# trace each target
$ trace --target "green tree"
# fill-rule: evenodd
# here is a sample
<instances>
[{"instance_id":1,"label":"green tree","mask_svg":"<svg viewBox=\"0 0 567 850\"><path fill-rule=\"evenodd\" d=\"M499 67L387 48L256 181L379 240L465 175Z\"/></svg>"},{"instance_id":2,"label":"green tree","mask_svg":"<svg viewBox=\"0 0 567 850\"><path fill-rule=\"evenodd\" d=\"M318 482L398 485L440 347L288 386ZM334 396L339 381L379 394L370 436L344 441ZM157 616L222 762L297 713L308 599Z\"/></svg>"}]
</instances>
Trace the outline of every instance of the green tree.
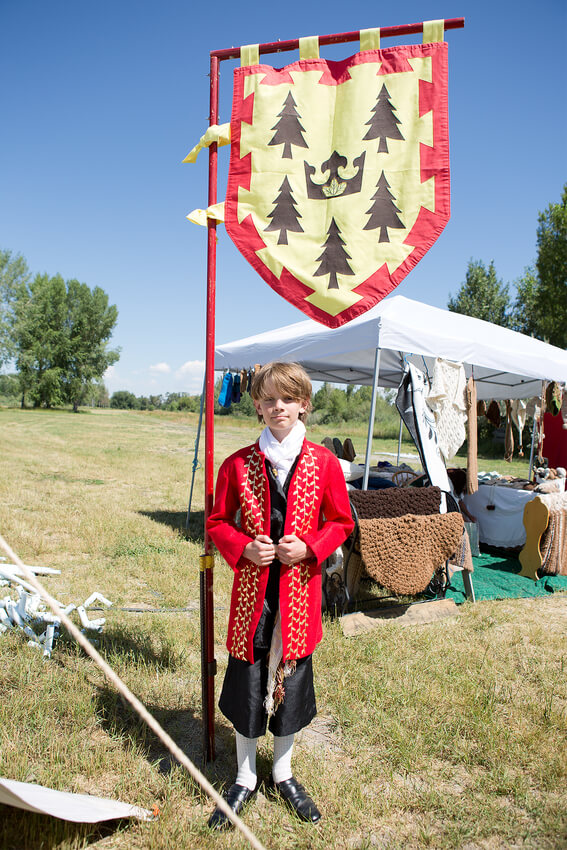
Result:
<instances>
[{"instance_id":1,"label":"green tree","mask_svg":"<svg viewBox=\"0 0 567 850\"><path fill-rule=\"evenodd\" d=\"M107 344L117 319L117 307L108 305L108 296L98 287L91 291L87 285L74 280L65 282L59 274L52 277L45 274L35 276L32 282L21 287L13 306L13 335L16 365L19 373L23 406L27 396L35 406L49 407L69 401L76 411L92 382L102 378L104 371L119 358L119 350L108 350Z\"/></svg>"},{"instance_id":2,"label":"green tree","mask_svg":"<svg viewBox=\"0 0 567 850\"><path fill-rule=\"evenodd\" d=\"M526 268L522 277L515 281L516 295L511 315L511 322L513 329L530 336L539 337L539 330L541 322L541 306L539 298L539 279L535 267L531 266Z\"/></svg>"},{"instance_id":3,"label":"green tree","mask_svg":"<svg viewBox=\"0 0 567 850\"><path fill-rule=\"evenodd\" d=\"M450 298L447 305L449 310L485 320L504 327L510 327L511 323L510 314L511 306L509 294L509 286L497 278L493 260L487 269L482 261L470 259L468 266L465 280L454 298Z\"/></svg>"},{"instance_id":4,"label":"green tree","mask_svg":"<svg viewBox=\"0 0 567 850\"><path fill-rule=\"evenodd\" d=\"M117 306L108 304L108 295L98 286L92 290L85 284L74 279L67 282L66 349L62 366L62 383L65 400L73 405L75 412L81 400L81 393L93 380L100 379L108 367L119 359L119 349L110 350L107 346L118 317Z\"/></svg>"},{"instance_id":5,"label":"green tree","mask_svg":"<svg viewBox=\"0 0 567 850\"><path fill-rule=\"evenodd\" d=\"M27 396L35 407L43 406L51 407L63 403L63 395L61 382L62 356L66 350L65 328L66 312L66 289L64 279L59 275L52 277L37 274L29 285L22 289L14 305L14 341L16 352L16 365L19 373L23 407Z\"/></svg>"},{"instance_id":6,"label":"green tree","mask_svg":"<svg viewBox=\"0 0 567 850\"><path fill-rule=\"evenodd\" d=\"M567 184L565 184L560 203L551 203L538 217L537 240L537 257L535 268L527 269L524 275L517 283L517 295L514 305L514 327L522 332L530 334L562 348L567 347Z\"/></svg>"},{"instance_id":7,"label":"green tree","mask_svg":"<svg viewBox=\"0 0 567 850\"><path fill-rule=\"evenodd\" d=\"M102 380L93 381L88 385L85 386L81 403L92 407L107 408L110 406L110 400L107 388Z\"/></svg>"},{"instance_id":8,"label":"green tree","mask_svg":"<svg viewBox=\"0 0 567 850\"><path fill-rule=\"evenodd\" d=\"M5 250L0 250L0 367L14 357L15 351L13 333L14 311L14 305L29 280L29 271L25 259L19 254L12 258L12 252Z\"/></svg>"},{"instance_id":9,"label":"green tree","mask_svg":"<svg viewBox=\"0 0 567 850\"><path fill-rule=\"evenodd\" d=\"M115 391L112 395L110 401L110 407L116 409L139 409L139 402L137 398L133 393L123 390L125 391Z\"/></svg>"},{"instance_id":10,"label":"green tree","mask_svg":"<svg viewBox=\"0 0 567 850\"><path fill-rule=\"evenodd\" d=\"M19 397L20 392L18 376L14 374L0 374L0 398L2 397L9 400L13 400Z\"/></svg>"}]
</instances>

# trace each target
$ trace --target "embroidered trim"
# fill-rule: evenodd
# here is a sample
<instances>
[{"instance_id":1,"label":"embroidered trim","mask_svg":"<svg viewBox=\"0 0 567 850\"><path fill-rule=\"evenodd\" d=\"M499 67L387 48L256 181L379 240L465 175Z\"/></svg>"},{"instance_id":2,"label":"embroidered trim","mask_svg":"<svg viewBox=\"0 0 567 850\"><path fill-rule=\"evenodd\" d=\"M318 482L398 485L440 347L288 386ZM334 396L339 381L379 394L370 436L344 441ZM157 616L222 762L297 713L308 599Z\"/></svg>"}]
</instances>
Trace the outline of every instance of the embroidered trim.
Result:
<instances>
[{"instance_id":1,"label":"embroidered trim","mask_svg":"<svg viewBox=\"0 0 567 850\"><path fill-rule=\"evenodd\" d=\"M230 640L229 651L235 657L241 660L247 660L247 638L254 610L254 605L258 590L260 567L247 560L246 559L242 572L238 575L235 591L237 603L235 609Z\"/></svg>"},{"instance_id":2,"label":"embroidered trim","mask_svg":"<svg viewBox=\"0 0 567 850\"><path fill-rule=\"evenodd\" d=\"M240 501L244 525L246 533L253 537L263 533L264 515L265 486L263 462L262 457L254 445L244 463L244 474L240 484Z\"/></svg>"},{"instance_id":3,"label":"embroidered trim","mask_svg":"<svg viewBox=\"0 0 567 850\"><path fill-rule=\"evenodd\" d=\"M234 591L236 602L229 644L229 651L235 657L241 660L247 660L247 639L254 611L255 600L257 596L260 573L260 567L245 558L243 568L237 577ZM254 445L244 463L244 473L240 485L240 500L244 529L250 536L255 537L263 532L265 492L265 484L262 458Z\"/></svg>"},{"instance_id":4,"label":"embroidered trim","mask_svg":"<svg viewBox=\"0 0 567 850\"><path fill-rule=\"evenodd\" d=\"M298 463L293 490L289 497L294 507L292 530L298 537L308 533L312 530L317 500L318 483L318 468L314 451L307 445L306 450ZM309 565L303 561L295 564L289 572L289 608L290 612L289 631L289 653L292 658L302 657L306 653L307 642Z\"/></svg>"}]
</instances>

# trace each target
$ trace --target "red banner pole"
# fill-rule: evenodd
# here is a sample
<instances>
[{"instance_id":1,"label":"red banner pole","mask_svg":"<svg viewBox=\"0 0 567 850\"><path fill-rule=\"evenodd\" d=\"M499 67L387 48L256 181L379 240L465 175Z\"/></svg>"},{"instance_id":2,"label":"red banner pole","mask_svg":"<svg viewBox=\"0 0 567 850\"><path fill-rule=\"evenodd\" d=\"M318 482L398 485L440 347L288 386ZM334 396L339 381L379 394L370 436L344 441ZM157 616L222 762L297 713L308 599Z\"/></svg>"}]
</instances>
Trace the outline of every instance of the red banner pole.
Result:
<instances>
[{"instance_id":1,"label":"red banner pole","mask_svg":"<svg viewBox=\"0 0 567 850\"><path fill-rule=\"evenodd\" d=\"M202 560L201 573L202 596L201 603L201 638L202 642L201 665L203 721L203 753L205 761L213 760L215 756L214 733L214 679L216 672L216 662L214 656L214 607L213 584L213 561L211 541L206 530L206 521L212 510L214 494L214 363L215 329L216 263L216 221L208 218L207 268L206 345L205 402L205 523L204 548L205 554ZM210 106L209 125L218 124L218 77L219 59L211 54L210 67ZM209 180L208 205L217 203L217 143L209 146Z\"/></svg>"},{"instance_id":2,"label":"red banner pole","mask_svg":"<svg viewBox=\"0 0 567 850\"><path fill-rule=\"evenodd\" d=\"M386 38L417 34L423 32L423 22L380 28L380 38ZM291 40L281 41L259 44L259 54L284 52L299 49L299 38ZM360 37L360 30L327 35L318 36L320 46L358 41ZM215 56L220 60L240 58L240 47L232 47L211 52L211 57ZM452 19L444 19L444 30L464 28L465 18L454 18Z\"/></svg>"}]
</instances>

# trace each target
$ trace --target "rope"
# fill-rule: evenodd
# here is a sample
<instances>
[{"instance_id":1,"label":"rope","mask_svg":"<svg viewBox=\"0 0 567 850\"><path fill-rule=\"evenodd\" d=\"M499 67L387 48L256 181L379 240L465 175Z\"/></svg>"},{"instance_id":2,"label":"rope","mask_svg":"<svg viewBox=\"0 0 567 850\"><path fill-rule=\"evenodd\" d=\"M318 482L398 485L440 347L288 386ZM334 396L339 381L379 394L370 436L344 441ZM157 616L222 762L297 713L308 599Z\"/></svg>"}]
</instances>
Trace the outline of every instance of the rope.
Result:
<instances>
[{"instance_id":1,"label":"rope","mask_svg":"<svg viewBox=\"0 0 567 850\"><path fill-rule=\"evenodd\" d=\"M40 594L76 641L93 660L109 680L162 742L170 752L209 796L256 850L266 850L242 820L237 816L204 776L150 713L143 704L128 688L60 607L56 601L0 535L0 546L8 556L23 572L27 580Z\"/></svg>"}]
</instances>

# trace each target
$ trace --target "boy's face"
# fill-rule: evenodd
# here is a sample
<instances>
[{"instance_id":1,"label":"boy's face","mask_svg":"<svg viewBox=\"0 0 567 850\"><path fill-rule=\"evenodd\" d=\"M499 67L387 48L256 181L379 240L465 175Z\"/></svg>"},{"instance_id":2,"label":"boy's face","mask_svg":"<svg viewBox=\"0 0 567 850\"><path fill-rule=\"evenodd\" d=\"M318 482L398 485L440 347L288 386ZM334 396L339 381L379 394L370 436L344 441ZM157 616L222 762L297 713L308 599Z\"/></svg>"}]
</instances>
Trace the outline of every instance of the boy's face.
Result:
<instances>
[{"instance_id":1,"label":"boy's face","mask_svg":"<svg viewBox=\"0 0 567 850\"><path fill-rule=\"evenodd\" d=\"M298 420L300 414L306 410L306 400L301 401L288 397L282 398L272 380L268 380L264 387L265 397L254 402L257 413L263 417L264 421L276 439L280 442L290 433Z\"/></svg>"}]
</instances>

